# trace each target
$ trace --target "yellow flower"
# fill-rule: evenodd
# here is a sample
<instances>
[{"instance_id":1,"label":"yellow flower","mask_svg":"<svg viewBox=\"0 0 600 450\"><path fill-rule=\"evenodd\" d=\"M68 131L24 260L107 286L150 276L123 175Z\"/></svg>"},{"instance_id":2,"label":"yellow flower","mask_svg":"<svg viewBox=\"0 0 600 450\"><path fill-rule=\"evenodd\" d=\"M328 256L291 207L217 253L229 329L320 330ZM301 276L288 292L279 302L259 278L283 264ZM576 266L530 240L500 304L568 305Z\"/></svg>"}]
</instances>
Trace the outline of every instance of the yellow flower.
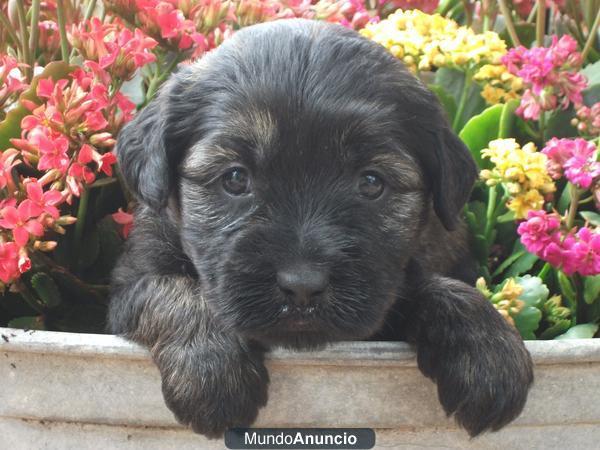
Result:
<instances>
[{"instance_id":1,"label":"yellow flower","mask_svg":"<svg viewBox=\"0 0 600 450\"><path fill-rule=\"evenodd\" d=\"M544 197L535 188L522 194L518 194L510 200L507 205L508 209L514 212L517 219L526 219L529 211L542 209L544 204Z\"/></svg>"},{"instance_id":2,"label":"yellow flower","mask_svg":"<svg viewBox=\"0 0 600 450\"><path fill-rule=\"evenodd\" d=\"M454 67L470 69L474 69L487 64L500 64L500 59L506 52L506 43L494 32L489 31L478 35L470 27L461 27L454 21L437 14L427 14L418 10L411 10L405 11L399 10L378 23L369 24L361 31L362 35L375 41L386 47L395 56L403 60L411 71L426 70L442 67Z\"/></svg>"},{"instance_id":3,"label":"yellow flower","mask_svg":"<svg viewBox=\"0 0 600 450\"><path fill-rule=\"evenodd\" d=\"M544 195L554 192L556 188L546 169L547 156L542 153L538 153L534 143L528 143L522 147L513 139L499 139L490 142L487 148L481 152L483 158L488 158L494 165L494 169L482 171L479 176L489 185L503 184L510 198L506 206L515 213L515 217L519 219L526 218L529 211L542 209L544 204Z\"/></svg>"},{"instance_id":4,"label":"yellow flower","mask_svg":"<svg viewBox=\"0 0 600 450\"><path fill-rule=\"evenodd\" d=\"M488 104L505 103L513 99L519 98L523 89L523 83L521 78L511 74L503 64L493 65L495 64L486 64L479 69L472 78L475 80L483 83L483 88L481 94Z\"/></svg>"},{"instance_id":5,"label":"yellow flower","mask_svg":"<svg viewBox=\"0 0 600 450\"><path fill-rule=\"evenodd\" d=\"M524 289L521 285L517 284L514 278L510 278L503 286L501 291L502 297L506 300L511 300L509 301L516 300L522 294Z\"/></svg>"}]
</instances>

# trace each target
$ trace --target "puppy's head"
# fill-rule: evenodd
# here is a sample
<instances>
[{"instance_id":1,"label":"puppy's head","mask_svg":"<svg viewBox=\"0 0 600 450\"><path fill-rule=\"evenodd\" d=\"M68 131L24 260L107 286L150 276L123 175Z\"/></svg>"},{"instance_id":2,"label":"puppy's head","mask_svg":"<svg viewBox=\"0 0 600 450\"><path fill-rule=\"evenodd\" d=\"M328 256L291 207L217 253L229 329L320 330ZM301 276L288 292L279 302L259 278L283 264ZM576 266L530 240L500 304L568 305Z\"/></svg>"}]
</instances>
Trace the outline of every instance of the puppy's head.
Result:
<instances>
[{"instance_id":1,"label":"puppy's head","mask_svg":"<svg viewBox=\"0 0 600 450\"><path fill-rule=\"evenodd\" d=\"M302 347L313 346L332 340L362 338L378 330L393 300L402 292L404 270L428 221L439 220L449 229L455 227L477 172L466 148L450 130L435 97L395 59L385 49L344 28L330 24L300 20L287 20L246 28L198 63L173 76L158 95L123 131L118 142L118 156L124 176L140 201L160 213L176 204L182 246L198 271L204 297L223 325L266 343Z\"/></svg>"}]
</instances>

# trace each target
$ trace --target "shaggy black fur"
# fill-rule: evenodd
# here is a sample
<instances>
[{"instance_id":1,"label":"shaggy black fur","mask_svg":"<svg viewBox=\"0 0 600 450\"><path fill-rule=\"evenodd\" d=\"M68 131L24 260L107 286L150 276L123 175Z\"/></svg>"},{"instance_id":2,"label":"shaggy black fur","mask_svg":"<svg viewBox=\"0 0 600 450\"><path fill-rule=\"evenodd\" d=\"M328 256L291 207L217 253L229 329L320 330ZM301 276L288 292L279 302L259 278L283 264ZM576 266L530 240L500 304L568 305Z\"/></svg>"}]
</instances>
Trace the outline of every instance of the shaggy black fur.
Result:
<instances>
[{"instance_id":1,"label":"shaggy black fur","mask_svg":"<svg viewBox=\"0 0 600 450\"><path fill-rule=\"evenodd\" d=\"M227 427L250 425L267 399L268 374L263 363L263 352L271 346L313 348L342 339L406 339L417 347L420 370L437 382L441 404L473 435L505 425L522 411L533 376L531 360L518 335L469 283L473 282L473 267L460 214L476 177L476 167L464 145L451 130L434 95L381 47L340 26L301 20L287 20L245 28L198 63L174 75L157 96L120 134L117 153L124 177L140 202L133 232L113 277L110 330L149 347L161 372L166 403L181 422L210 437L220 436Z\"/></svg>"}]
</instances>

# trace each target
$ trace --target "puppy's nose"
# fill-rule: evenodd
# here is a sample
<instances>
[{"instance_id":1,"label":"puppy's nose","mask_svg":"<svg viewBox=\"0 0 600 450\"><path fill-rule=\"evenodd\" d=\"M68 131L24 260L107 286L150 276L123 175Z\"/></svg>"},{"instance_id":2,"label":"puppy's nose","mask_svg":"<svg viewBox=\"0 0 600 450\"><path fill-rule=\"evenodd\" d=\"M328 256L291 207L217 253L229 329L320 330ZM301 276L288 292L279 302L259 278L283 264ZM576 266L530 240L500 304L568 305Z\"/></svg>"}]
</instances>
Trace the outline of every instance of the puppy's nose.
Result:
<instances>
[{"instance_id":1,"label":"puppy's nose","mask_svg":"<svg viewBox=\"0 0 600 450\"><path fill-rule=\"evenodd\" d=\"M277 281L280 289L291 298L292 301L299 306L308 306L314 301L316 297L326 289L329 279L327 271L308 264L298 264L277 272Z\"/></svg>"}]
</instances>

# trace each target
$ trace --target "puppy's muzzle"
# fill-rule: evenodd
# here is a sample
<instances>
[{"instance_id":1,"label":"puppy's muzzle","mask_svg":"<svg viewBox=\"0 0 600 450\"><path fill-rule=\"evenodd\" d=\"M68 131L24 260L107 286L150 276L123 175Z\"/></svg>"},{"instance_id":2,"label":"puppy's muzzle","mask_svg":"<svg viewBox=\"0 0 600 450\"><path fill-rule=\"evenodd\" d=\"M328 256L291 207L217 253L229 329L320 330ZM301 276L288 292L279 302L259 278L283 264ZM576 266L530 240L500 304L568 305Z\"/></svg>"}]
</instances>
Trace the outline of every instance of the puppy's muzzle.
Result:
<instances>
[{"instance_id":1,"label":"puppy's muzzle","mask_svg":"<svg viewBox=\"0 0 600 450\"><path fill-rule=\"evenodd\" d=\"M327 270L312 264L306 263L299 263L287 267L277 272L277 282L279 288L285 296L288 303L288 309L296 309L302 312L311 312L318 303L325 291L329 283L329 275Z\"/></svg>"}]
</instances>

